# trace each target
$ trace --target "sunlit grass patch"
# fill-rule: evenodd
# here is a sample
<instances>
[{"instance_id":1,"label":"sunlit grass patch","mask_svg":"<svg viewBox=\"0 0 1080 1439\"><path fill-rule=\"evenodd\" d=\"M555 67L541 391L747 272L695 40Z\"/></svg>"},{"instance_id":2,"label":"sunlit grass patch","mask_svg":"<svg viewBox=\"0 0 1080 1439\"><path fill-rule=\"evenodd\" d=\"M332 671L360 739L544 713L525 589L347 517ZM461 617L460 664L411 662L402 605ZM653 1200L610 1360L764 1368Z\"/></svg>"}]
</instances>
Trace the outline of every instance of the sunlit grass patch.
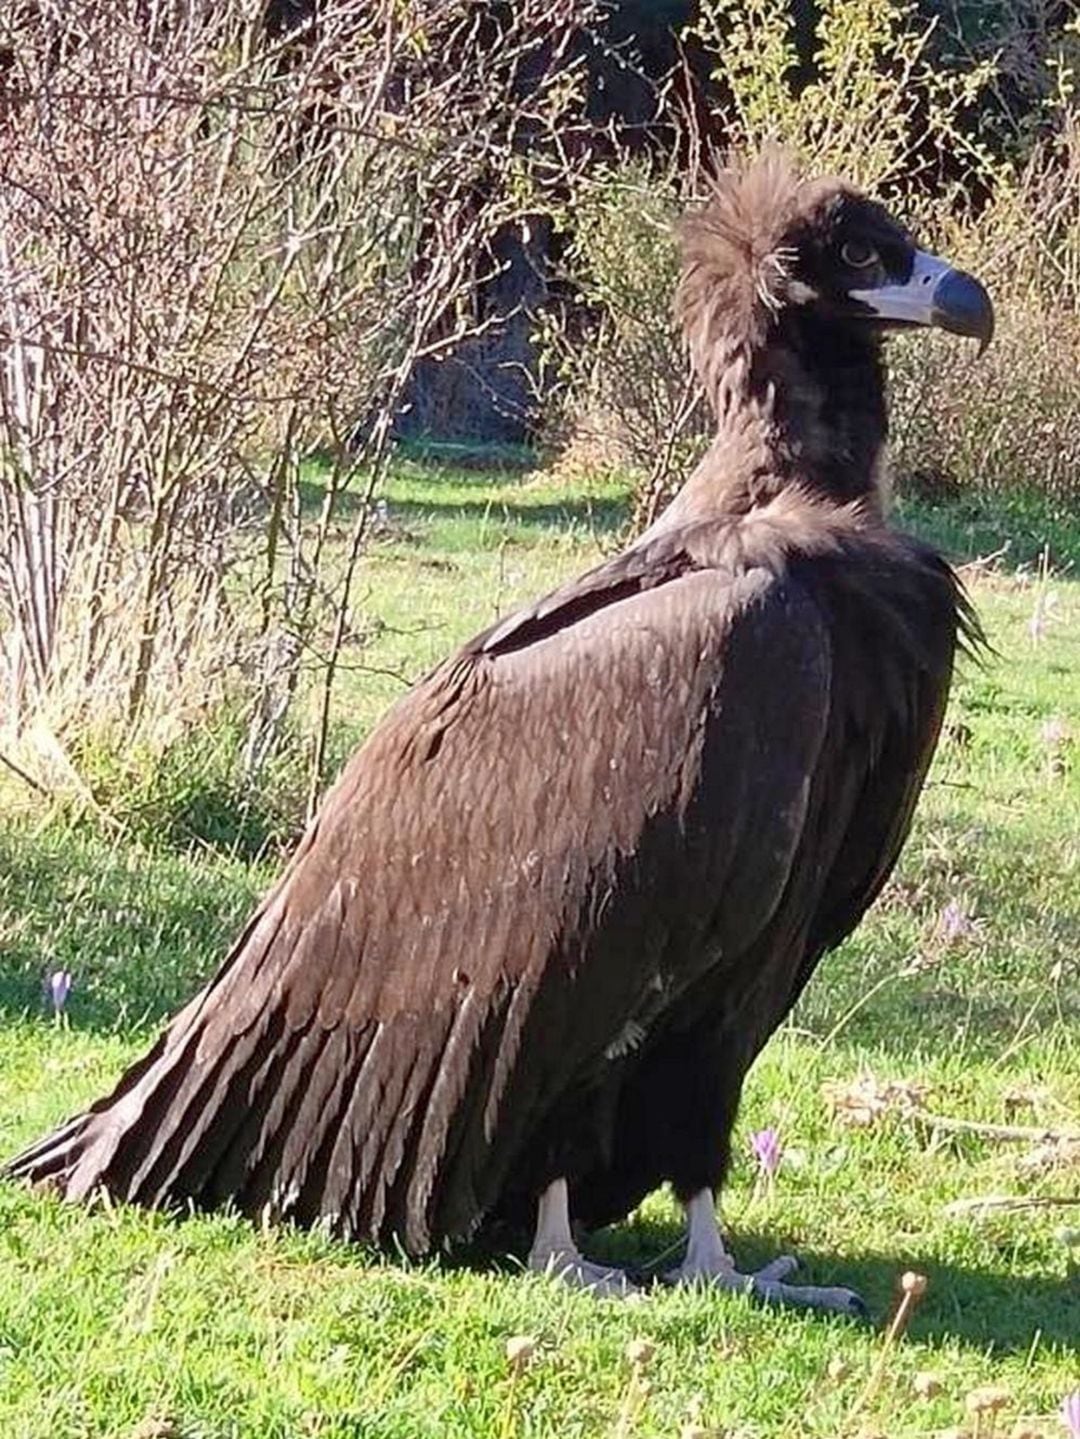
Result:
<instances>
[{"instance_id":1,"label":"sunlit grass patch","mask_svg":"<svg viewBox=\"0 0 1080 1439\"><path fill-rule=\"evenodd\" d=\"M821 969L789 1023L770 1043L748 1084L723 1211L737 1259L747 1268L793 1250L811 1282L853 1285L869 1300L874 1326L758 1308L738 1296L653 1288L641 1302L596 1302L524 1273L514 1256L412 1264L226 1215L185 1218L68 1206L0 1184L0 1435L17 1439L292 1439L373 1436L744 1436L888 1436L1064 1434L1057 1412L1065 1393L1080 1386L1077 1207L1080 1163L1062 1137L1080 1124L1080 883L1080 581L1000 561L971 584L997 654L981 669L962 664L944 738L904 860L866 923ZM50 821L25 807L0 834L0 1148L6 1154L103 1092L161 1022L210 972L277 863ZM340 748L353 742L404 685L501 610L599 559L623 521L618 487L575 488L547 477L438 475L408 467L387 493L387 529L364 568L366 629L339 699ZM593 1238L589 1252L637 1265L652 1278L678 1253L679 1217L668 1195L656 1194L624 1225ZM885 1350L882 1336L908 1269L929 1281L902 1337ZM750 1135L773 1128L783 1152L772 1182L762 1183ZM75 981L59 1021L51 1015L42 983L59 966ZM970 1396L991 1384L1006 1392L1000 1411L968 1411ZM1057 595L1050 622L1033 634L1031 618L1046 588ZM930 532L948 531L949 516L917 510L912 517ZM968 1201L1005 1196L1031 1207L972 1207Z\"/></svg>"}]
</instances>

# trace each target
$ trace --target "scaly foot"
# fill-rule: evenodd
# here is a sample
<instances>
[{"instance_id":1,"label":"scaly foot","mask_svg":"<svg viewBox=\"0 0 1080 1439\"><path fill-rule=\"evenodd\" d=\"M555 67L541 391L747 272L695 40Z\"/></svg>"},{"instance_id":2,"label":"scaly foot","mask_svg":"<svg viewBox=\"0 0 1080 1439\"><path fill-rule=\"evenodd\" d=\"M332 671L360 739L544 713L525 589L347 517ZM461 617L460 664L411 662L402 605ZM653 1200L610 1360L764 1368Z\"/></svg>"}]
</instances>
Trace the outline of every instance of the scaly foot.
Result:
<instances>
[{"instance_id":1,"label":"scaly foot","mask_svg":"<svg viewBox=\"0 0 1080 1439\"><path fill-rule=\"evenodd\" d=\"M780 1256L755 1272L747 1274L738 1271L726 1254L722 1262L684 1264L664 1275L665 1282L676 1284L705 1284L722 1289L749 1294L767 1303L820 1310L864 1319L868 1317L868 1308L857 1293L844 1287L823 1287L807 1285L794 1285L783 1282L798 1266L798 1261L791 1255Z\"/></svg>"},{"instance_id":2,"label":"scaly foot","mask_svg":"<svg viewBox=\"0 0 1080 1439\"><path fill-rule=\"evenodd\" d=\"M641 1293L623 1271L591 1262L585 1259L576 1248L572 1246L549 1250L532 1249L527 1262L530 1270L557 1278L572 1287L586 1290L597 1297L611 1297L626 1298Z\"/></svg>"},{"instance_id":3,"label":"scaly foot","mask_svg":"<svg viewBox=\"0 0 1080 1439\"><path fill-rule=\"evenodd\" d=\"M862 1318L868 1317L868 1311L860 1296L850 1289L791 1285L783 1282L799 1265L793 1256L779 1256L754 1274L739 1273L725 1246L717 1222L712 1190L702 1189L687 1202L688 1234L687 1252L682 1264L664 1276L666 1282L680 1284L697 1283L750 1294L768 1303L815 1309Z\"/></svg>"},{"instance_id":4,"label":"scaly foot","mask_svg":"<svg viewBox=\"0 0 1080 1439\"><path fill-rule=\"evenodd\" d=\"M587 1261L576 1247L570 1226L567 1183L562 1177L551 1182L539 1197L537 1223L528 1261L530 1270L559 1278L572 1287L583 1289L597 1296L627 1298L640 1292L622 1271Z\"/></svg>"}]
</instances>

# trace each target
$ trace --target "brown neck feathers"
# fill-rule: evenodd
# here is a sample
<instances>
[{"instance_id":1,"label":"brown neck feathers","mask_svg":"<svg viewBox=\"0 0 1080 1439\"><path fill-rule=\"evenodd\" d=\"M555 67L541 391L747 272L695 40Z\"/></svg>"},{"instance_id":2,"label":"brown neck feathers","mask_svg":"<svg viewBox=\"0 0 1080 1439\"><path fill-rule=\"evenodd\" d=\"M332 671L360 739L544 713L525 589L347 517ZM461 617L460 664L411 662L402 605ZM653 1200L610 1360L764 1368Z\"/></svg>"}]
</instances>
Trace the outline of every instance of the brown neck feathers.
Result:
<instances>
[{"instance_id":1,"label":"brown neck feathers","mask_svg":"<svg viewBox=\"0 0 1080 1439\"><path fill-rule=\"evenodd\" d=\"M791 486L842 504L864 499L875 505L887 426L880 338L864 323L818 312L813 295L792 273L795 253L787 239L824 189L826 182L800 182L784 159L775 155L745 171L722 176L710 206L683 221L683 267L675 307L694 366L716 415L717 435L712 448L676 503L679 510L740 509L766 501Z\"/></svg>"}]
</instances>

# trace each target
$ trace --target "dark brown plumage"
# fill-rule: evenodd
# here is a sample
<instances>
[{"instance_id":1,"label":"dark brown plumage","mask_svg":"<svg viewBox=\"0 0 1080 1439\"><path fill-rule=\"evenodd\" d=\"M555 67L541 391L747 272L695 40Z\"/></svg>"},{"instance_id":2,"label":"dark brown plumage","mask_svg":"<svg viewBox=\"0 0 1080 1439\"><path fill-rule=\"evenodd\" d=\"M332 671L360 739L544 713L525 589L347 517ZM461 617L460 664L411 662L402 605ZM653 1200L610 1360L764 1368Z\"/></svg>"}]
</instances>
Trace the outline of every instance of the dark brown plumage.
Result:
<instances>
[{"instance_id":1,"label":"dark brown plumage","mask_svg":"<svg viewBox=\"0 0 1080 1439\"><path fill-rule=\"evenodd\" d=\"M589 1226L620 1217L664 1180L686 1201L720 1183L744 1074L825 953L855 926L896 862L939 730L958 633L973 627L953 573L936 553L887 527L878 486L885 425L881 340L887 324L936 322L988 338L990 307L977 283L920 254L888 214L835 181L802 182L779 156L722 175L709 207L686 221L678 313L719 424L713 445L666 515L630 549L474 639L395 704L347 767L286 870L214 978L108 1097L12 1162L8 1172L50 1182L75 1199L103 1186L117 1199L153 1204L237 1205L419 1252L472 1234L486 1219L527 1215L554 1180L567 1179L573 1214Z\"/></svg>"}]
</instances>

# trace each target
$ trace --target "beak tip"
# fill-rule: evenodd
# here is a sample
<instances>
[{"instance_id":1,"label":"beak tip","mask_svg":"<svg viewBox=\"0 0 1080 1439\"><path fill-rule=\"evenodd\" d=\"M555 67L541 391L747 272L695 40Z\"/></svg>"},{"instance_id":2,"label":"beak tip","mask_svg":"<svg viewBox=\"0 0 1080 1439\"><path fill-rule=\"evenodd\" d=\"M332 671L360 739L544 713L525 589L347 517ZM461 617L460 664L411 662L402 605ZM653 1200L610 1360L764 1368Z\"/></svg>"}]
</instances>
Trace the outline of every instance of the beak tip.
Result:
<instances>
[{"instance_id":1,"label":"beak tip","mask_svg":"<svg viewBox=\"0 0 1080 1439\"><path fill-rule=\"evenodd\" d=\"M993 338L994 328L994 310L988 292L977 279L963 271L953 269L944 275L934 291L932 309L932 323L949 332L980 340L979 357L983 354Z\"/></svg>"}]
</instances>

